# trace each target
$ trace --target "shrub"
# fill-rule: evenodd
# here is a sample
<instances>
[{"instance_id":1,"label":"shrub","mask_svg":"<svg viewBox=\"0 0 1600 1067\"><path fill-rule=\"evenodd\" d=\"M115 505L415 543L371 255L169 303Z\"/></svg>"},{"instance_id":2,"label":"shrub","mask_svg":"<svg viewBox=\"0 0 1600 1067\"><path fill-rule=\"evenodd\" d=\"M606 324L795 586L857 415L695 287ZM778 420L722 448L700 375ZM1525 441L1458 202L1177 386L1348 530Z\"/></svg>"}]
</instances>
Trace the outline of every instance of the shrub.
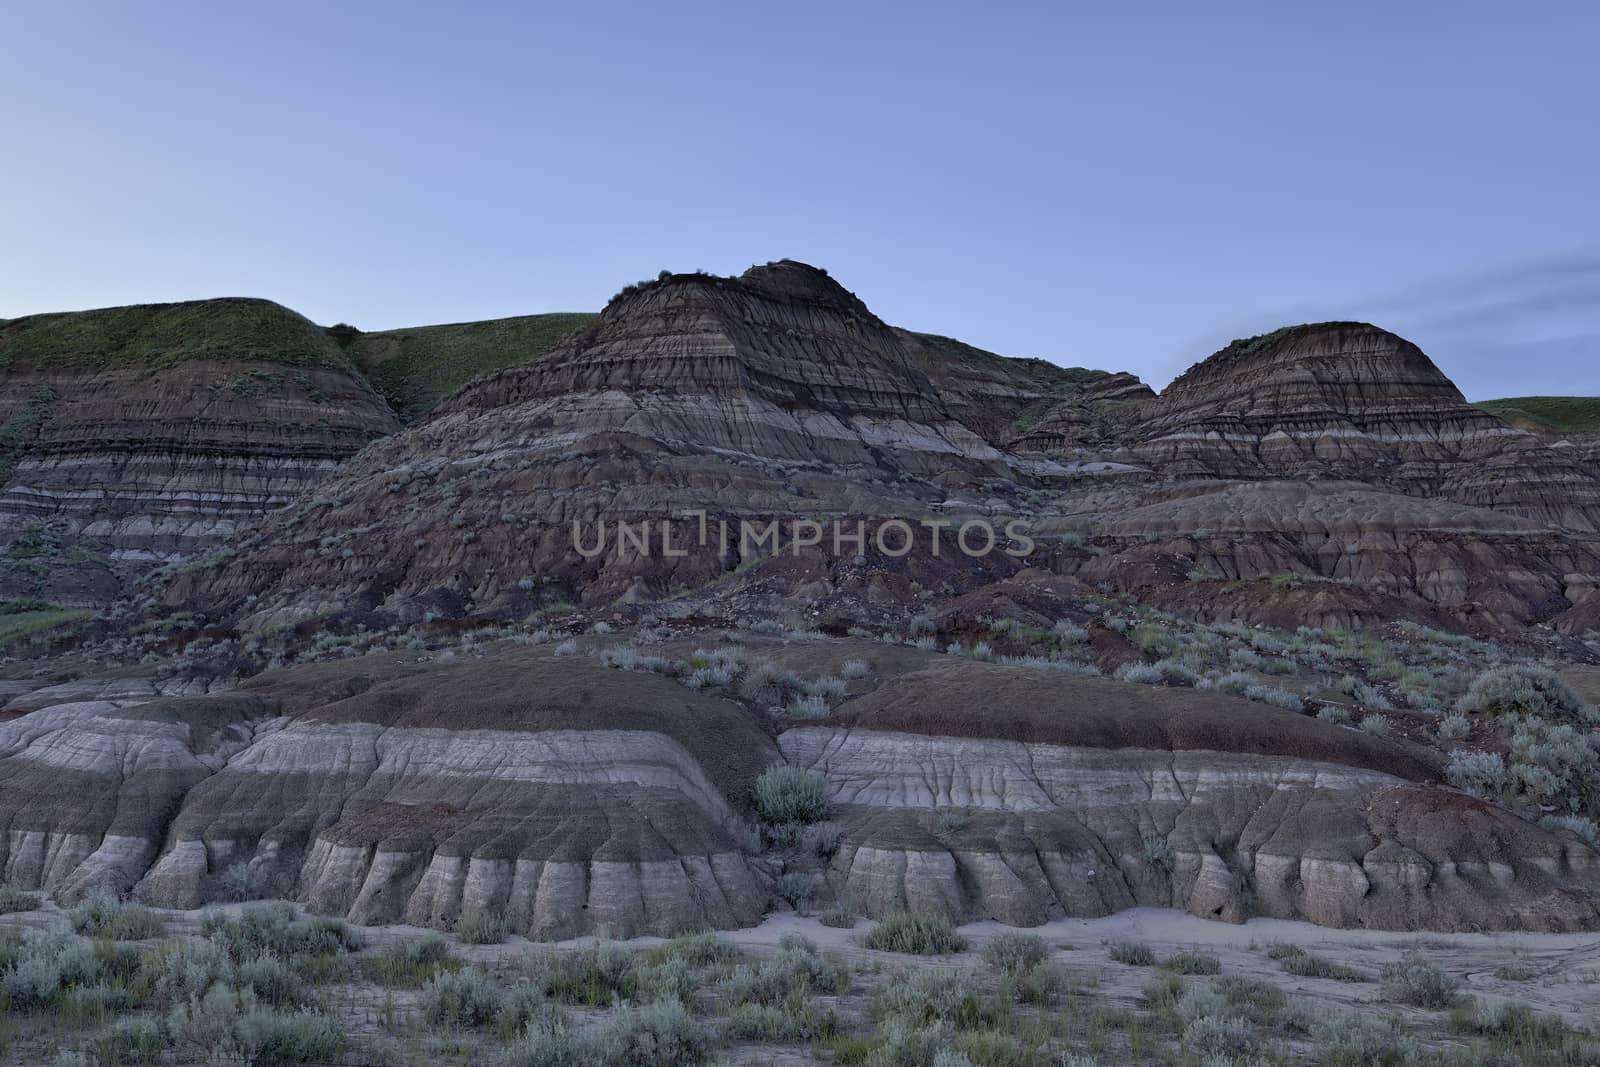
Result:
<instances>
[{"instance_id":1,"label":"shrub","mask_svg":"<svg viewBox=\"0 0 1600 1067\"><path fill-rule=\"evenodd\" d=\"M270 879L264 868L247 863L237 863L228 867L223 873L220 880L224 892L228 899L235 901L256 900L270 895Z\"/></svg>"},{"instance_id":2,"label":"shrub","mask_svg":"<svg viewBox=\"0 0 1600 1067\"><path fill-rule=\"evenodd\" d=\"M1261 670L1264 663L1263 657L1256 652L1246 649L1231 649L1227 658L1229 665L1242 671L1255 670Z\"/></svg>"},{"instance_id":3,"label":"shrub","mask_svg":"<svg viewBox=\"0 0 1600 1067\"><path fill-rule=\"evenodd\" d=\"M1159 965L1161 969L1182 975L1214 975L1220 973L1220 962L1212 955L1192 950L1177 953L1161 961Z\"/></svg>"},{"instance_id":4,"label":"shrub","mask_svg":"<svg viewBox=\"0 0 1600 1067\"><path fill-rule=\"evenodd\" d=\"M680 1000L666 999L641 1007L624 1003L604 1025L598 1036L604 1063L609 1067L685 1067L704 1062L710 1054L714 1036L709 1026L693 1018Z\"/></svg>"},{"instance_id":5,"label":"shrub","mask_svg":"<svg viewBox=\"0 0 1600 1067\"><path fill-rule=\"evenodd\" d=\"M1172 862L1172 851L1170 846L1164 838L1156 837L1147 837L1141 843L1139 858L1143 863L1162 870L1170 869Z\"/></svg>"},{"instance_id":6,"label":"shrub","mask_svg":"<svg viewBox=\"0 0 1600 1067\"><path fill-rule=\"evenodd\" d=\"M789 872L779 877L776 889L777 895L798 912L803 911L814 897L816 890L813 875L797 872Z\"/></svg>"},{"instance_id":7,"label":"shrub","mask_svg":"<svg viewBox=\"0 0 1600 1067\"><path fill-rule=\"evenodd\" d=\"M753 665L746 673L742 683L744 694L754 702L769 706L783 706L794 698L805 695L806 685L798 674L771 661L761 660Z\"/></svg>"},{"instance_id":8,"label":"shrub","mask_svg":"<svg viewBox=\"0 0 1600 1067\"><path fill-rule=\"evenodd\" d=\"M450 955L448 943L442 935L432 933L423 937L394 944L373 955L361 959L362 972L371 980L382 985L419 987L440 972L459 970L461 962Z\"/></svg>"},{"instance_id":9,"label":"shrub","mask_svg":"<svg viewBox=\"0 0 1600 1067\"><path fill-rule=\"evenodd\" d=\"M202 996L215 984L221 982L232 984L236 967L225 950L211 940L182 939L166 945L146 961L147 977L151 980L154 997L161 1003L171 1005L186 1002L189 998Z\"/></svg>"},{"instance_id":10,"label":"shrub","mask_svg":"<svg viewBox=\"0 0 1600 1067\"><path fill-rule=\"evenodd\" d=\"M684 680L684 684L691 689L700 689L726 687L732 685L737 676L732 668L724 666L708 666L693 669Z\"/></svg>"},{"instance_id":11,"label":"shrub","mask_svg":"<svg viewBox=\"0 0 1600 1067\"><path fill-rule=\"evenodd\" d=\"M1156 961L1155 955L1146 943L1131 941L1117 941L1108 945L1108 956L1112 961L1131 966L1153 966Z\"/></svg>"},{"instance_id":12,"label":"shrub","mask_svg":"<svg viewBox=\"0 0 1600 1067\"><path fill-rule=\"evenodd\" d=\"M1411 1006L1434 1009L1448 1008L1456 1002L1460 982L1437 967L1415 958L1408 958L1400 962L1388 965L1383 969L1380 980L1382 993L1390 1000Z\"/></svg>"},{"instance_id":13,"label":"shrub","mask_svg":"<svg viewBox=\"0 0 1600 1067\"><path fill-rule=\"evenodd\" d=\"M1503 757L1497 753L1458 750L1452 754L1446 769L1446 780L1458 789L1483 797L1498 796L1506 787L1507 777Z\"/></svg>"},{"instance_id":14,"label":"shrub","mask_svg":"<svg viewBox=\"0 0 1600 1067\"><path fill-rule=\"evenodd\" d=\"M637 976L633 954L621 946L609 941L601 941L580 951L562 954L546 952L537 953L527 962L528 969L536 973L547 995L565 1003L604 1007L616 1000L633 999L637 986Z\"/></svg>"},{"instance_id":15,"label":"shrub","mask_svg":"<svg viewBox=\"0 0 1600 1067\"><path fill-rule=\"evenodd\" d=\"M952 809L941 809L936 814L932 822L932 832L937 836L941 837L957 833L964 829L967 825L969 820L965 812Z\"/></svg>"},{"instance_id":16,"label":"shrub","mask_svg":"<svg viewBox=\"0 0 1600 1067\"><path fill-rule=\"evenodd\" d=\"M809 996L816 993L844 993L850 986L849 968L837 956L820 954L815 945L805 938L789 935L780 940L780 952L766 960L739 965L719 982L718 991L733 1005L752 1003L768 1005L776 1004L794 995Z\"/></svg>"},{"instance_id":17,"label":"shrub","mask_svg":"<svg viewBox=\"0 0 1600 1067\"><path fill-rule=\"evenodd\" d=\"M904 912L888 915L864 937L863 944L873 950L927 955L932 954L944 955L964 951L967 942L944 917Z\"/></svg>"},{"instance_id":18,"label":"shrub","mask_svg":"<svg viewBox=\"0 0 1600 1067\"><path fill-rule=\"evenodd\" d=\"M821 925L838 929L853 929L857 923L857 916L846 908L833 908L822 912L819 918Z\"/></svg>"},{"instance_id":19,"label":"shrub","mask_svg":"<svg viewBox=\"0 0 1600 1067\"><path fill-rule=\"evenodd\" d=\"M1337 690L1351 697L1361 706L1372 710L1383 711L1393 710L1393 705L1380 691L1351 675L1345 675L1336 686Z\"/></svg>"},{"instance_id":20,"label":"shrub","mask_svg":"<svg viewBox=\"0 0 1600 1067\"><path fill-rule=\"evenodd\" d=\"M217 983L203 997L195 996L172 1010L165 1027L175 1046L211 1063L295 1063L336 1060L343 1054L344 1038L331 1019L312 1013L278 1014L259 1004L250 989L236 991Z\"/></svg>"},{"instance_id":21,"label":"shrub","mask_svg":"<svg viewBox=\"0 0 1600 1067\"><path fill-rule=\"evenodd\" d=\"M1552 671L1539 667L1516 666L1496 668L1479 675L1472 682L1456 707L1462 712L1500 715L1513 713L1579 721L1584 718L1584 706L1567 685Z\"/></svg>"},{"instance_id":22,"label":"shrub","mask_svg":"<svg viewBox=\"0 0 1600 1067\"><path fill-rule=\"evenodd\" d=\"M980 994L969 976L949 971L920 971L895 975L875 991L870 1008L873 1017L880 1020L893 1020L916 1026L932 1023L946 1024L959 1031L968 1031L996 1025L1004 1016L1004 1010L998 1001Z\"/></svg>"},{"instance_id":23,"label":"shrub","mask_svg":"<svg viewBox=\"0 0 1600 1067\"><path fill-rule=\"evenodd\" d=\"M1068 620L1057 621L1051 631L1061 645L1074 645L1084 643L1089 640L1089 634L1087 629Z\"/></svg>"},{"instance_id":24,"label":"shrub","mask_svg":"<svg viewBox=\"0 0 1600 1067\"><path fill-rule=\"evenodd\" d=\"M238 987L252 989L258 1000L277 1007L295 1007L309 1003L311 999L299 978L276 955L264 954L246 962L238 967L233 981Z\"/></svg>"},{"instance_id":25,"label":"shrub","mask_svg":"<svg viewBox=\"0 0 1600 1067\"><path fill-rule=\"evenodd\" d=\"M1437 736L1442 741L1458 740L1467 736L1471 731L1471 721L1461 714L1451 714L1443 718L1439 723L1437 729Z\"/></svg>"},{"instance_id":26,"label":"shrub","mask_svg":"<svg viewBox=\"0 0 1600 1067\"><path fill-rule=\"evenodd\" d=\"M487 912L472 910L462 913L455 924L453 932L460 941L469 944L497 944L505 941L508 932L505 922L500 916Z\"/></svg>"},{"instance_id":27,"label":"shrub","mask_svg":"<svg viewBox=\"0 0 1600 1067\"><path fill-rule=\"evenodd\" d=\"M1369 979L1360 971L1309 953L1297 945L1282 943L1269 947L1268 956L1278 961L1284 972L1298 977L1319 978L1350 982L1363 982Z\"/></svg>"},{"instance_id":28,"label":"shrub","mask_svg":"<svg viewBox=\"0 0 1600 1067\"><path fill-rule=\"evenodd\" d=\"M1211 688L1230 695L1241 696L1255 683L1250 675L1242 672L1232 672L1216 678L1211 682Z\"/></svg>"},{"instance_id":29,"label":"shrub","mask_svg":"<svg viewBox=\"0 0 1600 1067\"><path fill-rule=\"evenodd\" d=\"M1317 1063L1329 1067L1413 1067L1429 1067L1437 1061L1430 1058L1423 1044L1411 1034L1407 1027L1397 1018L1364 1014L1337 1017L1317 1029Z\"/></svg>"},{"instance_id":30,"label":"shrub","mask_svg":"<svg viewBox=\"0 0 1600 1067\"><path fill-rule=\"evenodd\" d=\"M797 696L790 701L785 710L786 714L793 718L806 719L818 719L825 718L831 714L832 709L824 698L816 695Z\"/></svg>"},{"instance_id":31,"label":"shrub","mask_svg":"<svg viewBox=\"0 0 1600 1067\"><path fill-rule=\"evenodd\" d=\"M1228 1062L1253 1050L1256 1044L1256 1037L1251 1027L1241 1019L1229 1016L1201 1015L1185 1021L1183 1032L1183 1044L1191 1053L1207 1059L1220 1058Z\"/></svg>"},{"instance_id":32,"label":"shrub","mask_svg":"<svg viewBox=\"0 0 1600 1067\"><path fill-rule=\"evenodd\" d=\"M754 787L754 798L757 815L764 822L771 824L820 822L828 812L827 783L823 776L807 769L788 765L770 767L757 780Z\"/></svg>"},{"instance_id":33,"label":"shrub","mask_svg":"<svg viewBox=\"0 0 1600 1067\"><path fill-rule=\"evenodd\" d=\"M121 1022L96 1038L91 1047L99 1067L110 1067L114 1065L157 1064L168 1044L158 1027L146 1021Z\"/></svg>"},{"instance_id":34,"label":"shrub","mask_svg":"<svg viewBox=\"0 0 1600 1067\"><path fill-rule=\"evenodd\" d=\"M725 1036L737 1040L752 1040L773 1043L815 1042L833 1037L839 1030L838 1018L832 1010L821 1009L811 997L791 996L779 1004L770 1005L750 1003L737 1005L726 1017L723 1030Z\"/></svg>"},{"instance_id":35,"label":"shrub","mask_svg":"<svg viewBox=\"0 0 1600 1067\"><path fill-rule=\"evenodd\" d=\"M242 908L235 919L216 912L206 914L201 921L201 936L223 949L235 965L265 953L275 954L287 960L299 957L353 952L360 948L360 938L340 919L322 919L296 921L293 907L284 901L267 905L253 905Z\"/></svg>"},{"instance_id":36,"label":"shrub","mask_svg":"<svg viewBox=\"0 0 1600 1067\"><path fill-rule=\"evenodd\" d=\"M1248 700L1264 703L1295 712L1304 711L1304 699L1301 695L1285 689L1260 685L1253 685L1246 688L1244 695Z\"/></svg>"},{"instance_id":37,"label":"shrub","mask_svg":"<svg viewBox=\"0 0 1600 1067\"><path fill-rule=\"evenodd\" d=\"M72 909L69 915L73 931L86 936L116 940L144 940L165 936L165 927L155 915L141 906L130 902L123 902L106 895L97 894L86 899Z\"/></svg>"},{"instance_id":38,"label":"shrub","mask_svg":"<svg viewBox=\"0 0 1600 1067\"><path fill-rule=\"evenodd\" d=\"M1352 717L1348 710L1343 707L1329 704L1322 707L1317 711L1316 718L1321 721L1336 725L1347 725L1352 721Z\"/></svg>"},{"instance_id":39,"label":"shrub","mask_svg":"<svg viewBox=\"0 0 1600 1067\"><path fill-rule=\"evenodd\" d=\"M1128 662L1119 667L1115 672L1114 676L1119 680L1130 683L1152 685L1160 684L1163 679L1162 671L1152 665L1133 662Z\"/></svg>"},{"instance_id":40,"label":"shrub","mask_svg":"<svg viewBox=\"0 0 1600 1067\"><path fill-rule=\"evenodd\" d=\"M497 1019L505 1003L505 993L485 972L474 968L467 968L455 973L440 973L424 984L419 1004L423 1016L429 1021L437 1024L475 1026L487 1025Z\"/></svg>"},{"instance_id":41,"label":"shrub","mask_svg":"<svg viewBox=\"0 0 1600 1067\"><path fill-rule=\"evenodd\" d=\"M862 678L869 673L870 667L866 662L859 660L848 660L842 665L841 674L844 679L851 680Z\"/></svg>"},{"instance_id":42,"label":"shrub","mask_svg":"<svg viewBox=\"0 0 1600 1067\"><path fill-rule=\"evenodd\" d=\"M1526 1051L1530 1055L1521 1062L1592 1063L1600 1048L1568 1045L1573 1033L1559 1017L1540 1014L1525 1004L1505 1003L1491 1005L1469 1000L1457 1005L1451 1016L1451 1029L1456 1032L1494 1039L1501 1044Z\"/></svg>"},{"instance_id":43,"label":"shrub","mask_svg":"<svg viewBox=\"0 0 1600 1067\"><path fill-rule=\"evenodd\" d=\"M634 646L624 646L605 650L601 656L601 662L606 666L627 671L654 673L672 676L679 674L683 666L679 661L675 661L662 656L644 653Z\"/></svg>"},{"instance_id":44,"label":"shrub","mask_svg":"<svg viewBox=\"0 0 1600 1067\"><path fill-rule=\"evenodd\" d=\"M8 914L38 910L42 900L38 895L22 892L9 886L2 886L0 890L0 914Z\"/></svg>"},{"instance_id":45,"label":"shrub","mask_svg":"<svg viewBox=\"0 0 1600 1067\"><path fill-rule=\"evenodd\" d=\"M842 828L834 823L825 822L804 826L800 832L799 839L802 848L820 857L830 858L838 852L843 836Z\"/></svg>"},{"instance_id":46,"label":"shrub","mask_svg":"<svg viewBox=\"0 0 1600 1067\"><path fill-rule=\"evenodd\" d=\"M1016 975L1034 968L1046 958L1048 951L1043 939L1035 935L1022 933L1006 932L991 938L983 947L981 954L984 963L992 970L1008 975Z\"/></svg>"},{"instance_id":47,"label":"shrub","mask_svg":"<svg viewBox=\"0 0 1600 1067\"><path fill-rule=\"evenodd\" d=\"M1371 736L1386 737L1391 733L1392 723L1387 717L1375 714L1366 716L1360 721L1360 729Z\"/></svg>"},{"instance_id":48,"label":"shrub","mask_svg":"<svg viewBox=\"0 0 1600 1067\"><path fill-rule=\"evenodd\" d=\"M575 655L578 650L577 641L573 638L569 638L560 642L554 646L553 651L556 656L568 656Z\"/></svg>"}]
</instances>

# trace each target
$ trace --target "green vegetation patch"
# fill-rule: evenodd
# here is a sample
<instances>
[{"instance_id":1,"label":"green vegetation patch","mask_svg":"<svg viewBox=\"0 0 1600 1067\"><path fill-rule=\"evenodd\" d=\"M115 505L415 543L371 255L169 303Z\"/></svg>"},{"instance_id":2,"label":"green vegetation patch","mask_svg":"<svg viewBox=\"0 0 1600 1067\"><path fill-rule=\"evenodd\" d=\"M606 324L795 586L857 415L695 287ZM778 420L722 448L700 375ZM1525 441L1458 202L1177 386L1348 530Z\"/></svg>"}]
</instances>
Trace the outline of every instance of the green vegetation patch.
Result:
<instances>
[{"instance_id":1,"label":"green vegetation patch","mask_svg":"<svg viewBox=\"0 0 1600 1067\"><path fill-rule=\"evenodd\" d=\"M267 300L252 298L224 298L180 303L140 305L28 316L0 324L0 368L20 365L95 369L128 364L157 366L198 359L259 360L294 366L326 366L350 369L350 362L330 334L294 311Z\"/></svg>"},{"instance_id":2,"label":"green vegetation patch","mask_svg":"<svg viewBox=\"0 0 1600 1067\"><path fill-rule=\"evenodd\" d=\"M1016 371L1024 371L1046 385L1090 383L1110 376L1111 372L1098 369L1061 366L1042 359L1005 357L946 336L912 331L905 331L934 353L952 361L970 366L988 364Z\"/></svg>"},{"instance_id":3,"label":"green vegetation patch","mask_svg":"<svg viewBox=\"0 0 1600 1067\"><path fill-rule=\"evenodd\" d=\"M598 317L592 313L554 313L475 322L439 325L359 334L350 340L348 349L361 369L403 419L414 419L430 411L438 402L472 380L512 365L533 361Z\"/></svg>"},{"instance_id":4,"label":"green vegetation patch","mask_svg":"<svg viewBox=\"0 0 1600 1067\"><path fill-rule=\"evenodd\" d=\"M48 607L42 610L32 610L12 612L0 612L0 649L18 640L63 632L94 617L96 613L90 609Z\"/></svg>"},{"instance_id":5,"label":"green vegetation patch","mask_svg":"<svg viewBox=\"0 0 1600 1067\"><path fill-rule=\"evenodd\" d=\"M1534 428L1554 433L1600 433L1600 397L1570 397L1536 396L1487 400L1474 404L1478 408L1518 425L1530 425Z\"/></svg>"}]
</instances>

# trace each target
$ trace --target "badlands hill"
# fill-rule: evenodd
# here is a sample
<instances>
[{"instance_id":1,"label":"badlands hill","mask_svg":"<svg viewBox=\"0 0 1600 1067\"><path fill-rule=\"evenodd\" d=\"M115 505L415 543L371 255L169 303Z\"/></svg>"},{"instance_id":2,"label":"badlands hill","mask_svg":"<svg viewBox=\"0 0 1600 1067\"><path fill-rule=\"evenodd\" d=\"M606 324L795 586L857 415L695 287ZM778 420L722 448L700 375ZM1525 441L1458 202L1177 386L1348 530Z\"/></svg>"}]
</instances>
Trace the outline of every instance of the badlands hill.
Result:
<instances>
[{"instance_id":1,"label":"badlands hill","mask_svg":"<svg viewBox=\"0 0 1600 1067\"><path fill-rule=\"evenodd\" d=\"M0 324L0 487L0 547L38 565L0 567L0 594L74 603L102 603L116 592L123 561L159 561L193 554L232 537L239 524L288 503L373 439L399 428L394 416L324 331L290 310L261 299L226 299L22 317Z\"/></svg>"},{"instance_id":2,"label":"badlands hill","mask_svg":"<svg viewBox=\"0 0 1600 1067\"><path fill-rule=\"evenodd\" d=\"M71 900L99 889L183 909L221 899L242 883L331 914L445 927L484 910L534 938L749 925L773 908L832 902L876 917L904 909L1024 925L1158 904L1229 922L1262 915L1376 929L1574 930L1600 927L1597 714L1554 672L1600 660L1600 480L1572 445L1472 406L1417 346L1367 323L1315 323L1232 344L1156 395L1132 376L1015 360L887 325L824 270L780 260L732 277L674 273L624 290L594 318L524 319L373 334L315 328L273 304L241 309L297 339L275 363L254 343L174 342L152 324L92 361L85 342L15 345L29 319L5 324L7 376L53 398L12 406L17 458L3 501L12 531L43 522L131 553L183 556L135 584L80 638L18 642L0 672L0 803L6 880ZM739 528L816 523L817 538L756 545ZM963 551L984 528L1003 530L993 551Z\"/></svg>"}]
</instances>

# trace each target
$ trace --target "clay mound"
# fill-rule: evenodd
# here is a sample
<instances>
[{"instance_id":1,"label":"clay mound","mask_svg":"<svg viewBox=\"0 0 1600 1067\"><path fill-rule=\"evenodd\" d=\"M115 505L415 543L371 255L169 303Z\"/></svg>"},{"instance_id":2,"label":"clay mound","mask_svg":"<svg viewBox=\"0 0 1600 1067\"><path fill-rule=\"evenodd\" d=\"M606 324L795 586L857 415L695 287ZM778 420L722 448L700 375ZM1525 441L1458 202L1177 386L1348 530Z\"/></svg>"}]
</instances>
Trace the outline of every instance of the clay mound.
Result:
<instances>
[{"instance_id":1,"label":"clay mound","mask_svg":"<svg viewBox=\"0 0 1600 1067\"><path fill-rule=\"evenodd\" d=\"M386 655L259 676L245 691L220 697L164 699L122 709L103 702L56 705L0 727L0 810L8 814L3 870L8 884L36 886L68 898L96 889L130 890L152 904L190 908L218 898L222 873L235 863L250 862L275 893L362 921L449 925L464 909L492 910L532 937L566 937L606 925L619 934L660 933L754 923L766 906L766 891L734 837L755 776L776 757L773 745L738 707L655 676L610 670L593 661L527 651L469 664L421 664Z\"/></svg>"},{"instance_id":2,"label":"clay mound","mask_svg":"<svg viewBox=\"0 0 1600 1067\"><path fill-rule=\"evenodd\" d=\"M1094 917L1132 906L1176 906L1207 918L1238 922L1255 915L1382 929L1590 929L1600 917L1600 857L1592 848L1433 783L1435 768L1413 751L1318 721L1216 694L1144 687L950 658L930 659L925 667L896 675L842 706L834 721L787 730L778 741L787 759L825 775L845 837L827 872L835 894L876 916L903 908L1028 926L1063 917Z\"/></svg>"},{"instance_id":3,"label":"clay mound","mask_svg":"<svg viewBox=\"0 0 1600 1067\"><path fill-rule=\"evenodd\" d=\"M1144 412L1138 456L1169 476L1243 478L1282 477L1351 478L1407 494L1444 497L1587 530L1600 529L1600 481L1572 456L1470 404L1416 345L1368 323L1334 322L1291 327L1232 344L1178 377Z\"/></svg>"},{"instance_id":4,"label":"clay mound","mask_svg":"<svg viewBox=\"0 0 1600 1067\"><path fill-rule=\"evenodd\" d=\"M944 737L979 738L1025 743L1111 749L1134 748L1165 751L1210 750L1257 756L1278 756L1368 768L1411 781L1437 778L1437 768L1420 753L1403 750L1391 743L1305 716L1215 692L1134 685L1109 679L983 663L952 656L930 656L922 669L906 673L843 706L835 717L840 728Z\"/></svg>"},{"instance_id":5,"label":"clay mound","mask_svg":"<svg viewBox=\"0 0 1600 1067\"><path fill-rule=\"evenodd\" d=\"M27 317L10 321L0 332L0 423L18 431L0 445L0 539L47 524L57 536L86 539L117 558L168 559L217 546L244 523L303 494L364 445L398 427L393 415L319 327L269 301L228 299Z\"/></svg>"}]
</instances>

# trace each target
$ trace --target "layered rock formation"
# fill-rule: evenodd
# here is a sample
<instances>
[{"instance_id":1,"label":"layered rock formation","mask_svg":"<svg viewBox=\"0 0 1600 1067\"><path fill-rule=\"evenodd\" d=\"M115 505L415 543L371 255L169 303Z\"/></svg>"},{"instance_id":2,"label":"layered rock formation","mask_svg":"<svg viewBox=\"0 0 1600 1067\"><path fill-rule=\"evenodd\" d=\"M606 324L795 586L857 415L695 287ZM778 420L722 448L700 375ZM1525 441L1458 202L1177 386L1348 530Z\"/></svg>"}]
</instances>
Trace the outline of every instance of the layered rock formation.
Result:
<instances>
[{"instance_id":1,"label":"layered rock formation","mask_svg":"<svg viewBox=\"0 0 1600 1067\"><path fill-rule=\"evenodd\" d=\"M435 609L451 614L527 610L515 587L526 576L552 578L586 597L651 596L700 585L734 568L743 559L738 543L721 552L719 521L837 515L923 515L952 494L982 504L995 493L1015 493L1015 462L956 418L896 333L823 272L788 261L751 269L738 279L677 274L620 295L592 325L537 360L475 382L442 404L425 421L360 453L310 500L280 513L238 559L169 589L169 604L203 601L226 612L253 594L253 618L291 617L334 608L413 618ZM617 522L673 523L673 556L659 542L647 558L617 545ZM601 552L588 558L574 549L574 523L587 539L612 530ZM707 512L711 541L702 541L699 511Z\"/></svg>"},{"instance_id":2,"label":"layered rock formation","mask_svg":"<svg viewBox=\"0 0 1600 1067\"><path fill-rule=\"evenodd\" d=\"M1590 929L1600 920L1600 854L1580 842L1549 833L1486 803L1428 785L1434 769L1409 752L1345 729L1214 694L1130 687L1119 683L985 665L942 657L844 706L838 721L790 730L779 738L785 758L826 775L846 837L828 872L837 895L876 915L904 908L1026 926L1061 917L1099 916L1132 906L1178 906L1203 917L1237 922L1254 915L1388 929Z\"/></svg>"},{"instance_id":3,"label":"layered rock formation","mask_svg":"<svg viewBox=\"0 0 1600 1067\"><path fill-rule=\"evenodd\" d=\"M1015 359L1002 357L947 337L896 330L898 336L920 368L928 375L939 396L955 417L993 444L1004 448L1019 436L1023 427L1037 423L1046 413L1063 404L1080 405L1106 400L1137 400L1155 396L1136 376L1081 368L1067 368L1039 359Z\"/></svg>"},{"instance_id":4,"label":"layered rock formation","mask_svg":"<svg viewBox=\"0 0 1600 1067\"><path fill-rule=\"evenodd\" d=\"M1153 502L1066 521L1066 525L1106 538L1118 549L1087 562L1081 576L1137 587L1142 564L1174 559L1185 561L1177 580L1190 569L1232 581L1302 575L1348 585L1379 594L1403 598L1512 629L1553 618L1593 599L1600 584L1600 539L1503 512L1375 490L1359 483L1269 482L1193 484ZM1306 618L1314 626L1329 620Z\"/></svg>"},{"instance_id":5,"label":"layered rock formation","mask_svg":"<svg viewBox=\"0 0 1600 1067\"><path fill-rule=\"evenodd\" d=\"M1157 689L888 647L835 717L786 730L774 746L745 707L653 674L609 669L593 657L522 649L454 665L385 654L264 674L232 694L53 704L0 727L0 871L8 883L71 898L97 890L129 893L158 906L193 907L221 898L225 871L248 863L274 894L359 921L448 926L465 910L491 911L531 938L565 938L603 926L623 936L754 924L769 907L777 862L741 850L752 785L762 768L781 758L824 775L843 838L825 873L831 895L877 916L901 908L1024 925L1142 905L1174 906L1227 922L1262 915L1377 928L1569 930L1600 924L1600 854L1573 835L1559 835L1436 784L1437 767L1423 751L1216 693Z\"/></svg>"},{"instance_id":6,"label":"layered rock formation","mask_svg":"<svg viewBox=\"0 0 1600 1067\"><path fill-rule=\"evenodd\" d=\"M0 727L0 809L5 821L3 872L7 884L40 887L68 900L94 890L133 894L158 906L193 907L220 896L220 877L231 865L249 862L276 893L358 921L448 926L466 909L503 914L517 931L541 939L574 936L602 925L623 936L748 925L764 912L768 897L758 865L741 853L735 833L755 775L776 755L770 742L733 706L653 676L606 670L594 662L527 653L482 663L440 666L384 656L263 676L232 695L154 700L125 707L107 701L53 705Z\"/></svg>"},{"instance_id":7,"label":"layered rock formation","mask_svg":"<svg viewBox=\"0 0 1600 1067\"><path fill-rule=\"evenodd\" d=\"M24 317L0 326L0 368L6 383L0 395L0 422L11 429L0 510L0 531L17 532L39 527L96 542L116 557L167 559L220 545L243 523L304 494L370 440L396 429L395 418L319 329L285 308L260 300L219 300Z\"/></svg>"},{"instance_id":8,"label":"layered rock formation","mask_svg":"<svg viewBox=\"0 0 1600 1067\"><path fill-rule=\"evenodd\" d=\"M1333 322L1292 327L1232 344L1178 377L1144 412L1138 456L1170 478L1236 478L1309 477L1359 480L1406 494L1447 498L1588 531L1600 529L1600 479L1569 455L1465 402L1459 391L1414 344L1367 323Z\"/></svg>"}]
</instances>

